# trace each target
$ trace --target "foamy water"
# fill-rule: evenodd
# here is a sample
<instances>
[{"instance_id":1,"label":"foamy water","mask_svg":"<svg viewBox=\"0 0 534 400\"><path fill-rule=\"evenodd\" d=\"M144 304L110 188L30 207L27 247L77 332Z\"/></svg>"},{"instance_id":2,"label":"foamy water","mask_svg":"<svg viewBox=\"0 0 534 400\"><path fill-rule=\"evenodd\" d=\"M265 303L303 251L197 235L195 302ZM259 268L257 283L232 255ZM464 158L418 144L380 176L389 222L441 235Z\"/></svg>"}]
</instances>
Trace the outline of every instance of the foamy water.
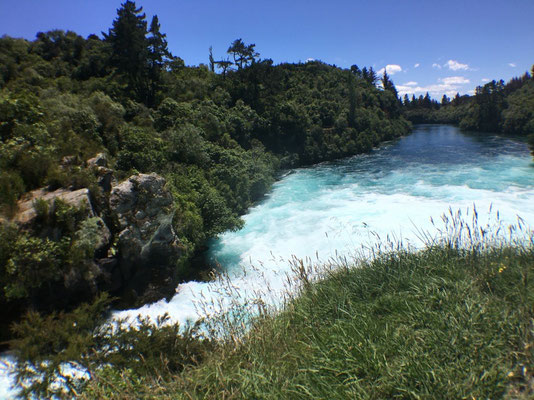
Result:
<instances>
[{"instance_id":1,"label":"foamy water","mask_svg":"<svg viewBox=\"0 0 534 400\"><path fill-rule=\"evenodd\" d=\"M275 184L269 196L245 215L245 227L239 231L225 233L210 245L210 257L218 262L228 274L229 281L191 282L180 285L175 296L168 302L163 300L137 309L115 312L114 318L134 317L139 314L153 318L167 312L172 320L184 324L229 306L239 296L239 302L246 303L259 295L276 304L287 289L287 275L291 270L290 260L294 256L319 261L344 256L349 258L361 254L362 246L369 246L388 235L416 247L422 244L418 238L421 230L431 232L435 229L430 221L431 216L436 222L449 208L467 210L476 206L481 223L491 218L488 210L499 210L501 220L514 224L519 214L530 226L534 226L534 166L526 144L518 140L482 134L463 134L451 126L431 125L416 127L413 134L365 155L293 171ZM0 375L0 387L7 381Z\"/></svg>"},{"instance_id":2,"label":"foamy water","mask_svg":"<svg viewBox=\"0 0 534 400\"><path fill-rule=\"evenodd\" d=\"M132 317L138 314L153 317L167 312L173 321L183 323L195 321L207 312L214 312L235 300L235 293L239 292L242 303L268 291L275 301L283 296L292 257L325 260L342 256L352 257L360 253L362 245L371 245L379 237L384 238L388 235L416 247L423 245L418 238L420 230L432 231L431 216L435 221L450 208L465 210L477 208L480 222L490 218L489 210L499 210L501 220L515 223L519 214L529 225L534 226L534 167L525 142L491 135L465 134L450 125L417 126L413 134L365 155L294 171L276 183L268 198L251 209L245 217L245 227L239 231L225 233L211 244L210 257L218 262L230 276L231 290L227 282L190 282L179 286L176 294L169 303L162 301L134 310L116 312L117 317Z\"/></svg>"}]
</instances>

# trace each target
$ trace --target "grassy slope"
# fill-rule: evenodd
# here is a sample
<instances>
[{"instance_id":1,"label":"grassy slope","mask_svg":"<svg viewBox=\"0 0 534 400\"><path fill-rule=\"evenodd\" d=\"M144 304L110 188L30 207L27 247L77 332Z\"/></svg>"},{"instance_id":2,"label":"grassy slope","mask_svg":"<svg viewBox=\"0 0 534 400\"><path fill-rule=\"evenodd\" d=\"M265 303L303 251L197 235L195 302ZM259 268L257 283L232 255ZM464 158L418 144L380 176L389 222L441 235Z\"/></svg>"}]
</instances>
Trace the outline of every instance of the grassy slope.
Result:
<instances>
[{"instance_id":1,"label":"grassy slope","mask_svg":"<svg viewBox=\"0 0 534 400\"><path fill-rule=\"evenodd\" d=\"M385 255L358 268L341 267L318 283L304 283L302 292L277 316L263 316L244 339L226 342L197 367L189 368L169 379L161 380L154 376L136 377L126 371L102 371L91 384L85 394L86 398L132 398L297 399L468 398L499 398L505 395L527 398L534 396L533 374L534 260L532 248L503 247L498 249L461 251L442 246L431 248L416 254L402 251L390 256Z\"/></svg>"}]
</instances>

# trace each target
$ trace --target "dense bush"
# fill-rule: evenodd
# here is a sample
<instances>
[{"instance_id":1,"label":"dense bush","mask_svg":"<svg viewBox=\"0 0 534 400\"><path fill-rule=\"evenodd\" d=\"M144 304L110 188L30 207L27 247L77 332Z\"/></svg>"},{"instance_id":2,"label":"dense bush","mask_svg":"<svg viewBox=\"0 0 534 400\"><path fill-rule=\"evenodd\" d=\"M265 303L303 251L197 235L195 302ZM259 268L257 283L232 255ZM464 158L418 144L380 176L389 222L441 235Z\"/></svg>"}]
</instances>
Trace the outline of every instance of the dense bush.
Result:
<instances>
[{"instance_id":1,"label":"dense bush","mask_svg":"<svg viewBox=\"0 0 534 400\"><path fill-rule=\"evenodd\" d=\"M88 188L95 207L113 232L113 216L106 214L107 195L98 185L97 169L88 167L87 160L99 153L105 153L118 181L138 172L155 172L165 177L173 195L174 231L178 234L184 257L176 262L181 277L192 276L186 260L203 249L207 239L227 230L240 228L243 223L240 216L269 190L281 168L310 164L367 151L382 142L407 133L411 126L398 112L396 97L391 91L378 89L369 77L320 62L273 65L272 60L260 60L257 52L251 51L246 61L228 67L220 74L205 66L186 67L181 59L170 54L156 18L149 31L146 17L130 2L125 2L111 29L101 38L95 35L83 38L71 31L40 32L34 41L0 37L0 213L8 219L17 214L17 201L29 191L43 187L48 190ZM109 248L99 249L94 218L73 216L59 203L48 205L37 203L41 213L35 226L22 228L3 224L1 234L7 241L0 244L0 302L13 311L34 308L47 312L56 307L70 309L102 288L93 278L92 261L107 252ZM128 15L124 23L135 22L132 37L124 37L116 27L121 16ZM72 280L86 286L80 288L65 290Z\"/></svg>"},{"instance_id":2,"label":"dense bush","mask_svg":"<svg viewBox=\"0 0 534 400\"><path fill-rule=\"evenodd\" d=\"M214 346L211 342L202 338L198 330L198 325L182 328L177 324L170 324L167 316L162 316L155 322L151 322L147 319L137 319L136 329L130 329L130 325L124 321L106 324L111 299L105 294L98 297L90 304L83 304L71 312L53 313L45 316L35 312L28 312L22 321L12 326L16 337L12 343L17 361L16 378L21 389L20 396L24 398L50 398L54 396L61 398L71 398L78 395L86 381L72 375L73 368L90 379L96 376L105 382L117 371L127 369L130 374L137 376L153 375L163 379L180 372L186 367L200 363Z\"/></svg>"}]
</instances>

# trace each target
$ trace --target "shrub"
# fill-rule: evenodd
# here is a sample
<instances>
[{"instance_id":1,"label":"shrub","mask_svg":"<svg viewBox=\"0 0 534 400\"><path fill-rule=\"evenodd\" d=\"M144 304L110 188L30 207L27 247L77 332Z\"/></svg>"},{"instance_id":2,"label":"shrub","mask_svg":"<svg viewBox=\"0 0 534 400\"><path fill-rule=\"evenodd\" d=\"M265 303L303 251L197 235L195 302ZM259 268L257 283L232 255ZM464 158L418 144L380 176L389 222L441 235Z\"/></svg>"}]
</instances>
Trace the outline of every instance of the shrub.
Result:
<instances>
[{"instance_id":1,"label":"shrub","mask_svg":"<svg viewBox=\"0 0 534 400\"><path fill-rule=\"evenodd\" d=\"M154 375L166 379L172 374L181 372L185 367L200 363L213 346L211 342L202 338L198 330L198 325L181 328L176 324L171 324L167 316L160 317L155 323L145 319L137 319L132 326L124 321L106 323L111 299L105 294L101 294L90 304L83 304L70 313L55 313L45 316L29 311L20 323L14 324L12 328L17 338L11 341L13 353L18 361L16 373L16 379L21 389L21 397L30 398L34 396L45 398L56 396L69 398L78 394L86 381L73 378L68 371L70 367L97 379L106 379L111 370L119 371L128 370L134 376Z\"/></svg>"},{"instance_id":2,"label":"shrub","mask_svg":"<svg viewBox=\"0 0 534 400\"><path fill-rule=\"evenodd\" d=\"M13 216L16 211L17 206L17 202L21 194L25 193L25 188L23 180L17 172L13 171L2 171L0 174L0 212L2 212L8 216Z\"/></svg>"}]
</instances>

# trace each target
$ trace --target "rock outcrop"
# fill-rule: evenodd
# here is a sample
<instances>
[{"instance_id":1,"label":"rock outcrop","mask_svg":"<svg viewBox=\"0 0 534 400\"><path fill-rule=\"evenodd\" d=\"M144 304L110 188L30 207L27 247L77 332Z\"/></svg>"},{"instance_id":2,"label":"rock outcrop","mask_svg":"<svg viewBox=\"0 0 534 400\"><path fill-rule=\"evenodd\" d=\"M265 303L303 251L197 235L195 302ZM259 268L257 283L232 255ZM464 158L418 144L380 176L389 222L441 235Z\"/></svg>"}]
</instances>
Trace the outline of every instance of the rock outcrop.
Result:
<instances>
[{"instance_id":1,"label":"rock outcrop","mask_svg":"<svg viewBox=\"0 0 534 400\"><path fill-rule=\"evenodd\" d=\"M35 202L38 200L43 200L51 203L55 200L59 199L72 206L83 207L87 210L87 217L91 217L94 216L94 210L90 198L89 191L87 188L71 191L64 189L60 189L50 192L45 189L38 189L30 192L21 199L18 204L18 211L14 218L14 221L22 225L28 225L32 223L37 216L37 212L35 208Z\"/></svg>"},{"instance_id":2,"label":"rock outcrop","mask_svg":"<svg viewBox=\"0 0 534 400\"><path fill-rule=\"evenodd\" d=\"M49 192L44 188L29 192L18 204L18 211L12 221L18 224L25 229L33 230L40 226L37 208L38 202L43 200L50 204L59 199L72 206L83 207L86 213L79 232L84 232L84 239L77 233L73 240L88 241L94 245L94 259L84 261L84 268L76 266L65 272L63 289L74 296L89 295L99 290L106 290L116 295L130 298L130 302L151 301L166 296L174 291L176 280L176 262L183 254L182 248L172 226L173 211L173 197L166 187L166 180L155 173L135 175L118 184L113 175L113 170L108 168L108 162L105 154L99 154L86 162L86 166L94 173L102 189L94 205L89 189L85 188L73 191L64 188ZM49 235L41 229L39 235Z\"/></svg>"},{"instance_id":3,"label":"rock outcrop","mask_svg":"<svg viewBox=\"0 0 534 400\"><path fill-rule=\"evenodd\" d=\"M87 160L87 167L93 170L96 176L99 185L105 193L109 193L111 190L113 182L114 184L113 175L113 170L108 167L108 161L107 156L103 153L99 153L93 158Z\"/></svg>"},{"instance_id":4,"label":"rock outcrop","mask_svg":"<svg viewBox=\"0 0 534 400\"><path fill-rule=\"evenodd\" d=\"M129 178L112 189L109 200L110 210L117 218L118 230L118 237L117 246L119 257L119 264L123 279L131 282L136 286L149 276L159 275L181 256L181 247L172 227L172 220L173 212L172 208L173 200L171 193L165 188L165 179L155 174L140 174Z\"/></svg>"}]
</instances>

